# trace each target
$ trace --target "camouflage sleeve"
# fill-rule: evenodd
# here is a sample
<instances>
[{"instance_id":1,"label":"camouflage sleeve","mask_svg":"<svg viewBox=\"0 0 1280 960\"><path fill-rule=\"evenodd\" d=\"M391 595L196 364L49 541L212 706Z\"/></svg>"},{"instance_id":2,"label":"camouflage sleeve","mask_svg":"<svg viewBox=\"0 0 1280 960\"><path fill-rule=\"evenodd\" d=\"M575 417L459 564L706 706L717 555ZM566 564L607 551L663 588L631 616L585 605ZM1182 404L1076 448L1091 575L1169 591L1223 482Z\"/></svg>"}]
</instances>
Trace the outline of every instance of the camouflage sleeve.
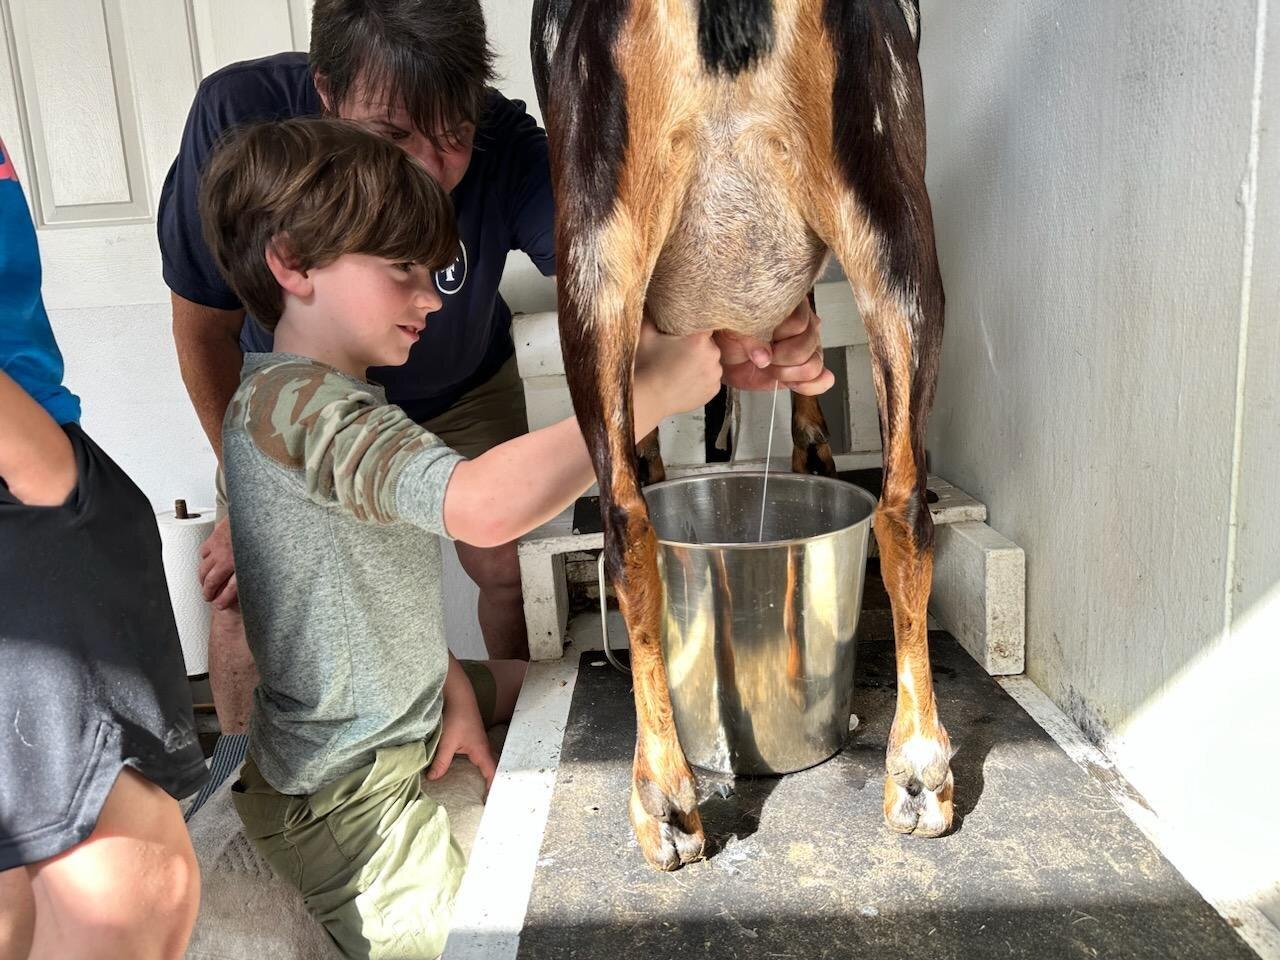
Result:
<instances>
[{"instance_id":1,"label":"camouflage sleeve","mask_svg":"<svg viewBox=\"0 0 1280 960\"><path fill-rule=\"evenodd\" d=\"M410 419L400 407L387 403L338 374L308 364L288 363L265 369L246 380L234 398L227 419L246 432L259 453L296 475L307 497L316 503L335 504L361 521L380 523L407 522L447 537L443 516L444 493L454 467L463 457Z\"/></svg>"}]
</instances>

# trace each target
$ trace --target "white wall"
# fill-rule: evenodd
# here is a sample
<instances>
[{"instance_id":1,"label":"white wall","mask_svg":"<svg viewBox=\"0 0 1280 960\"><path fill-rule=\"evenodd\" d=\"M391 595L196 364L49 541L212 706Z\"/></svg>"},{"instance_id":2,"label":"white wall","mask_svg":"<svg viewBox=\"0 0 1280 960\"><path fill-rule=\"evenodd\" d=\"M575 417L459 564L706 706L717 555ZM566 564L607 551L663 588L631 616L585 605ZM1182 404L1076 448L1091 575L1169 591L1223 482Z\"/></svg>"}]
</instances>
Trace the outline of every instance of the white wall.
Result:
<instances>
[{"instance_id":1,"label":"white wall","mask_svg":"<svg viewBox=\"0 0 1280 960\"><path fill-rule=\"evenodd\" d=\"M1271 495L1280 464L1279 201L1280 42L1274 20L1265 45L1257 39L1266 0L1222 4L992 0L980 4L925 0L923 56L930 130L929 172L948 307L941 380L929 437L936 471L988 504L992 525L1027 550L1027 673L1094 738L1107 744L1158 811L1199 839L1238 892L1279 909L1280 834L1268 809L1280 789L1275 682L1280 676L1280 511Z\"/></svg>"}]
</instances>

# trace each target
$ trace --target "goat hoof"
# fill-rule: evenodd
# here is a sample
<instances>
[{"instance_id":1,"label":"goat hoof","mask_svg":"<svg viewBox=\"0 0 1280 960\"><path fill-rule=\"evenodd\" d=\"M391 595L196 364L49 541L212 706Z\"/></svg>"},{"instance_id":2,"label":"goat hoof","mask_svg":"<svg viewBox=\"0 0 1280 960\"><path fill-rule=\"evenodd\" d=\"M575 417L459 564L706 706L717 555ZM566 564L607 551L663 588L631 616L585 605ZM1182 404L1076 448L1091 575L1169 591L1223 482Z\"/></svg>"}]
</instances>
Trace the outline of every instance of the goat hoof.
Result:
<instances>
[{"instance_id":1,"label":"goat hoof","mask_svg":"<svg viewBox=\"0 0 1280 960\"><path fill-rule=\"evenodd\" d=\"M688 776L672 796L662 790L651 780L637 778L633 783L630 801L630 819L641 850L647 861L658 870L673 871L684 864L703 858L705 839L697 806L692 778Z\"/></svg>"},{"instance_id":2,"label":"goat hoof","mask_svg":"<svg viewBox=\"0 0 1280 960\"><path fill-rule=\"evenodd\" d=\"M891 748L886 761L887 774L884 789L884 813L886 824L895 831L923 837L939 837L950 830L953 818L954 779L948 763L950 751L946 735L940 731L938 739L915 736L898 746Z\"/></svg>"}]
</instances>

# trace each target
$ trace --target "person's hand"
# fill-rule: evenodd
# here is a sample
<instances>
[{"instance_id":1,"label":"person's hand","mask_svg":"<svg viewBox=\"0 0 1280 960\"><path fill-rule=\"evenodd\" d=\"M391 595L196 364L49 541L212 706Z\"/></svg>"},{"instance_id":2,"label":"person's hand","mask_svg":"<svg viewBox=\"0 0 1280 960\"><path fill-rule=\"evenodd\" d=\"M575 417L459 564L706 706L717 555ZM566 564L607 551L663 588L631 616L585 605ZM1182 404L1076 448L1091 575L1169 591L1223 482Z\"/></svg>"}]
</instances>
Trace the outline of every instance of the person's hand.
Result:
<instances>
[{"instance_id":1,"label":"person's hand","mask_svg":"<svg viewBox=\"0 0 1280 960\"><path fill-rule=\"evenodd\" d=\"M774 331L771 342L743 336L727 331L718 331L715 335L724 368L724 383L737 389L750 390L772 389L776 382L796 393L813 396L823 393L835 384L834 374L825 368L820 336L821 321L812 310L806 298Z\"/></svg>"},{"instance_id":2,"label":"person's hand","mask_svg":"<svg viewBox=\"0 0 1280 960\"><path fill-rule=\"evenodd\" d=\"M719 393L722 375L721 352L709 332L679 337L662 334L646 320L642 325L635 361L635 387L637 392L646 391L662 413L659 419L701 408Z\"/></svg>"},{"instance_id":3,"label":"person's hand","mask_svg":"<svg viewBox=\"0 0 1280 960\"><path fill-rule=\"evenodd\" d=\"M453 698L447 686L441 725L441 733L435 755L427 773L427 780L437 780L446 773L456 755L466 755L484 777L487 791L491 785L496 771L496 763L474 694L465 679L466 689Z\"/></svg>"},{"instance_id":4,"label":"person's hand","mask_svg":"<svg viewBox=\"0 0 1280 960\"><path fill-rule=\"evenodd\" d=\"M229 518L225 517L215 524L213 531L200 547L200 560L197 572L204 598L217 609L224 610L234 607L238 601L238 594L234 559L229 528Z\"/></svg>"}]
</instances>

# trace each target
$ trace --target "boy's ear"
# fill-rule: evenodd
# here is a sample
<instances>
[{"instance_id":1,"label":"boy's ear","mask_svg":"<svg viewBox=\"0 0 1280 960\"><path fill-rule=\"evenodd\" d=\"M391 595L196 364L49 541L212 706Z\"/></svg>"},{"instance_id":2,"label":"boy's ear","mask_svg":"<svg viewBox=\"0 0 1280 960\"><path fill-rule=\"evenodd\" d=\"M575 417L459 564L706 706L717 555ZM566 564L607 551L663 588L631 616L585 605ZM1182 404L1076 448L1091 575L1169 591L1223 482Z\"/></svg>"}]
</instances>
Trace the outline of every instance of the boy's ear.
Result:
<instances>
[{"instance_id":1,"label":"boy's ear","mask_svg":"<svg viewBox=\"0 0 1280 960\"><path fill-rule=\"evenodd\" d=\"M287 239L283 237L275 237L268 245L265 255L266 262L276 281L285 292L301 298L309 297L313 290L313 283L305 271L300 268L289 247Z\"/></svg>"}]
</instances>

